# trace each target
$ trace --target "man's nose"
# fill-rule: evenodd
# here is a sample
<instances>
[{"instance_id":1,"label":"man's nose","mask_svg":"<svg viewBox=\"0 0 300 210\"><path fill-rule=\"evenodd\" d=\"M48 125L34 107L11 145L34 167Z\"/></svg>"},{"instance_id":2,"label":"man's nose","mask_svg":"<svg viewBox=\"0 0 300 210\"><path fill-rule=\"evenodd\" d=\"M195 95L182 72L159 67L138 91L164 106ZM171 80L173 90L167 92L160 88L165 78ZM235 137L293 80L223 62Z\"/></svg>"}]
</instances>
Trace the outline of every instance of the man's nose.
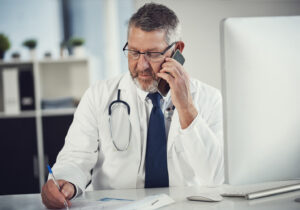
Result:
<instances>
[{"instance_id":1,"label":"man's nose","mask_svg":"<svg viewBox=\"0 0 300 210\"><path fill-rule=\"evenodd\" d=\"M140 57L139 55L137 66L139 70L143 70L149 68L150 66L150 65L147 59L146 59L144 54L140 54Z\"/></svg>"}]
</instances>

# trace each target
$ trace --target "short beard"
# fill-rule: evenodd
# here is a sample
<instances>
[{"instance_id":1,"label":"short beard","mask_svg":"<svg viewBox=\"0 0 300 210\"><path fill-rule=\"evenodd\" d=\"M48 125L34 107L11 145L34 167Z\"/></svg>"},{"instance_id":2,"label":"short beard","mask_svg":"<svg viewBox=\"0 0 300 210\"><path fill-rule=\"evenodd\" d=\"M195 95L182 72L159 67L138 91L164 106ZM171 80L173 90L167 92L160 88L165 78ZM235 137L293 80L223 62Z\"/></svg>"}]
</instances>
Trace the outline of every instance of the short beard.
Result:
<instances>
[{"instance_id":1,"label":"short beard","mask_svg":"<svg viewBox=\"0 0 300 210\"><path fill-rule=\"evenodd\" d=\"M154 93L158 91L158 81L154 80L153 81L149 86L144 89L141 85L137 77L133 78L133 80L135 84L138 88L142 90L150 93Z\"/></svg>"},{"instance_id":2,"label":"short beard","mask_svg":"<svg viewBox=\"0 0 300 210\"><path fill-rule=\"evenodd\" d=\"M140 81L139 80L139 76L138 78L139 73L138 72L134 72L134 74L130 71L131 76L136 86L140 89L147 92L152 93L157 92L158 90L158 82L155 76L155 74L153 74L152 70L148 69L144 71L146 71L151 72L152 76L152 82L145 87L146 86L141 85ZM147 83L147 81L144 82Z\"/></svg>"}]
</instances>

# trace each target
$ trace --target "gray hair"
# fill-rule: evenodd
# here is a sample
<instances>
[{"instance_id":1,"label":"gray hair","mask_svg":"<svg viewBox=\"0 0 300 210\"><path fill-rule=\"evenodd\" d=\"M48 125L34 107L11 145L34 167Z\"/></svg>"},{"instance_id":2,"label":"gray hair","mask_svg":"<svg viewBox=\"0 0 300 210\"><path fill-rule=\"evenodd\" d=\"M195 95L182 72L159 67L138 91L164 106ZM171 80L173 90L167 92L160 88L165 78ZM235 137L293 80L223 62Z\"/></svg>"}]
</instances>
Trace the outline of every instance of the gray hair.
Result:
<instances>
[{"instance_id":1,"label":"gray hair","mask_svg":"<svg viewBox=\"0 0 300 210\"><path fill-rule=\"evenodd\" d=\"M137 27L143 30L148 32L157 30L161 30L165 31L165 40L167 44L171 44L173 42L181 40L181 26L179 20L176 15L174 11L163 5L159 4L152 3L148 3L141 7L136 13L132 15L129 21L128 28L128 33L131 26Z\"/></svg>"}]
</instances>

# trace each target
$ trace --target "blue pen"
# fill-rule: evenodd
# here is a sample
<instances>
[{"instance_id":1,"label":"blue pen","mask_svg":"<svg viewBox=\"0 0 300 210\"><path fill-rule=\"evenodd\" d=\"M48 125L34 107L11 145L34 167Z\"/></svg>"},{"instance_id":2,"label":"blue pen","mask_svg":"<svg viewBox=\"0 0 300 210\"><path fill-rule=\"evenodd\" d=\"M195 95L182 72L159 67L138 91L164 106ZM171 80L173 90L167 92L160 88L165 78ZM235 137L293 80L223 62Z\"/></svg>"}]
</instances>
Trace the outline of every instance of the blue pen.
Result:
<instances>
[{"instance_id":1,"label":"blue pen","mask_svg":"<svg viewBox=\"0 0 300 210\"><path fill-rule=\"evenodd\" d=\"M60 192L61 189L56 180L53 174L51 167L50 167L48 163L47 167L51 177L59 190ZM69 210L66 200L65 199L64 204L65 208Z\"/></svg>"}]
</instances>

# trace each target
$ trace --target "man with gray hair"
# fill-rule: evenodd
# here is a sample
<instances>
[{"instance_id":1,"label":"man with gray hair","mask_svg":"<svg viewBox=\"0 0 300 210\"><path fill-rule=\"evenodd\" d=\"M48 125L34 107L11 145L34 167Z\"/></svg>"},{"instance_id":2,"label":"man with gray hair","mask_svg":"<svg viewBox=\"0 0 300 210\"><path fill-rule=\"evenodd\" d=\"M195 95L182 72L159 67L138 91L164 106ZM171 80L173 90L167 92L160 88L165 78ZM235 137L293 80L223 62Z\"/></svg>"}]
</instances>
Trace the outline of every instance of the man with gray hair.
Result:
<instances>
[{"instance_id":1,"label":"man with gray hair","mask_svg":"<svg viewBox=\"0 0 300 210\"><path fill-rule=\"evenodd\" d=\"M189 77L183 66L173 56L183 51L185 44L180 38L180 23L175 13L164 5L150 3L143 6L131 17L128 27L128 38L123 50L128 59L129 72L118 77L97 83L88 89L84 95L74 115L74 119L66 137L64 147L60 152L53 168L60 190L50 178L44 186L41 194L43 202L47 208L63 208L65 202L70 206L70 200L74 198L87 188L91 190L133 188L139 188L216 185L222 184L224 180L223 151L222 102L220 92L214 88ZM163 90L161 84L170 88Z\"/></svg>"}]
</instances>

